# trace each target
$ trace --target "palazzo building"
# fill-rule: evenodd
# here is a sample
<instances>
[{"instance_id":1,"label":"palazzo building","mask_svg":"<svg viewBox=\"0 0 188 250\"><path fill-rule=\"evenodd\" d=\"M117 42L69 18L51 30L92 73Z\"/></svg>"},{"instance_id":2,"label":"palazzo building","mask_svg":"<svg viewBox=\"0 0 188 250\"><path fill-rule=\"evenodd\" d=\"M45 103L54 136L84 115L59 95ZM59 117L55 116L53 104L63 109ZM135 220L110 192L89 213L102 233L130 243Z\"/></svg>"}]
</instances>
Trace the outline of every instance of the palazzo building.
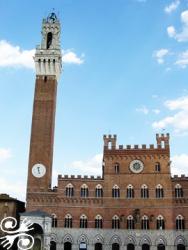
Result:
<instances>
[{"instance_id":1,"label":"palazzo building","mask_svg":"<svg viewBox=\"0 0 188 250\"><path fill-rule=\"evenodd\" d=\"M97 177L91 176L58 175L58 182L57 187L51 187L52 177L53 147L54 139L55 117L57 87L62 65L60 38L60 23L55 13L51 13L42 23L42 42L36 49L35 58L36 76L31 136L28 171L27 194L26 212L22 214L21 219L29 218L36 224L33 233L35 240L34 249L95 250L175 250L188 250L188 177L171 176L170 141L170 134L156 134L156 145L126 145L117 145L117 135L104 135L103 163L101 163L102 175Z\"/></svg>"}]
</instances>

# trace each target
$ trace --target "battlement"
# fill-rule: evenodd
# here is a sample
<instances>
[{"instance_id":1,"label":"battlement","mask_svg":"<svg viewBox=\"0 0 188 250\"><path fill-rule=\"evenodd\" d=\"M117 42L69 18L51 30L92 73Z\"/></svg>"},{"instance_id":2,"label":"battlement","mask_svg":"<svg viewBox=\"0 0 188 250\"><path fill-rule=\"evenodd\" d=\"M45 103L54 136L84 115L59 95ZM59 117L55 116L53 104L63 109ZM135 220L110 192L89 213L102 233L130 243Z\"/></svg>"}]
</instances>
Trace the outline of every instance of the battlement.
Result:
<instances>
[{"instance_id":1,"label":"battlement","mask_svg":"<svg viewBox=\"0 0 188 250\"><path fill-rule=\"evenodd\" d=\"M92 176L84 175L85 176L79 175L67 175L61 176L63 175L58 175L58 180L65 180L70 179L68 180L77 179L92 180L102 180L102 177L100 176L96 176L90 175Z\"/></svg>"},{"instance_id":2,"label":"battlement","mask_svg":"<svg viewBox=\"0 0 188 250\"><path fill-rule=\"evenodd\" d=\"M118 146L116 145L117 137L116 135L105 135L103 136L104 144L104 150L147 150L164 149L169 149L169 141L170 137L169 133L165 134L156 134L157 147L156 145L156 148L154 144L150 144L148 147L146 144L138 145L120 145Z\"/></svg>"},{"instance_id":3,"label":"battlement","mask_svg":"<svg viewBox=\"0 0 188 250\"><path fill-rule=\"evenodd\" d=\"M184 180L188 180L188 176L187 176L183 174L179 175L181 176L177 175L173 175L172 178L172 180L179 180L177 181Z\"/></svg>"},{"instance_id":4,"label":"battlement","mask_svg":"<svg viewBox=\"0 0 188 250\"><path fill-rule=\"evenodd\" d=\"M162 148L169 147L169 143L170 137L169 133L165 134L156 134L157 146Z\"/></svg>"}]
</instances>

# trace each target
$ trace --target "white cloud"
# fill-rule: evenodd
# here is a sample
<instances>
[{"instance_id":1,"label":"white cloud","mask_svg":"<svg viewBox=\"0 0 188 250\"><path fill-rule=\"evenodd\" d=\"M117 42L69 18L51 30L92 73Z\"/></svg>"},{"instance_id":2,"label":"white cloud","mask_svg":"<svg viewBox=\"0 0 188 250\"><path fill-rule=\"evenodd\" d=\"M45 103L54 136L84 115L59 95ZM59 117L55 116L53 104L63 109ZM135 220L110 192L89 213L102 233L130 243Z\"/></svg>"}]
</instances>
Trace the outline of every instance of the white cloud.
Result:
<instances>
[{"instance_id":1,"label":"white cloud","mask_svg":"<svg viewBox=\"0 0 188 250\"><path fill-rule=\"evenodd\" d=\"M177 0L172 2L167 6L165 7L164 11L169 14L177 9L180 3L180 0Z\"/></svg>"},{"instance_id":2,"label":"white cloud","mask_svg":"<svg viewBox=\"0 0 188 250\"><path fill-rule=\"evenodd\" d=\"M143 106L139 108L136 108L136 111L142 113L146 115L149 113L149 109L147 107Z\"/></svg>"},{"instance_id":3,"label":"white cloud","mask_svg":"<svg viewBox=\"0 0 188 250\"><path fill-rule=\"evenodd\" d=\"M175 39L179 42L183 42L188 41L188 10L184 11L181 14L182 29L181 32L178 33L175 28L174 26L170 26L167 28L167 32L169 36L170 37Z\"/></svg>"},{"instance_id":4,"label":"white cloud","mask_svg":"<svg viewBox=\"0 0 188 250\"><path fill-rule=\"evenodd\" d=\"M64 50L66 51L62 51L63 57L62 55L62 60L64 63L71 64L77 64L79 65L84 63L84 54L82 54L79 58L74 52L70 50Z\"/></svg>"},{"instance_id":5,"label":"white cloud","mask_svg":"<svg viewBox=\"0 0 188 250\"><path fill-rule=\"evenodd\" d=\"M183 174L188 175L188 155L186 154L182 154L178 155L175 155L171 157L172 162L171 166L171 170L173 175L179 175Z\"/></svg>"},{"instance_id":6,"label":"white cloud","mask_svg":"<svg viewBox=\"0 0 188 250\"><path fill-rule=\"evenodd\" d=\"M179 54L178 58L175 63L177 65L181 67L182 68L186 68L188 64L188 50L185 51Z\"/></svg>"},{"instance_id":7,"label":"white cloud","mask_svg":"<svg viewBox=\"0 0 188 250\"><path fill-rule=\"evenodd\" d=\"M0 148L0 161L2 161L8 159L12 157L11 152L11 150L9 149L4 148Z\"/></svg>"},{"instance_id":8,"label":"white cloud","mask_svg":"<svg viewBox=\"0 0 188 250\"><path fill-rule=\"evenodd\" d=\"M158 50L153 53L153 57L156 58L156 59L159 64L163 64L164 62L165 55L166 57L169 53L169 50L167 49L160 49Z\"/></svg>"},{"instance_id":9,"label":"white cloud","mask_svg":"<svg viewBox=\"0 0 188 250\"><path fill-rule=\"evenodd\" d=\"M168 28L167 26L167 32L169 36L170 37L174 37L176 33L175 28L173 26L169 26Z\"/></svg>"},{"instance_id":10,"label":"white cloud","mask_svg":"<svg viewBox=\"0 0 188 250\"><path fill-rule=\"evenodd\" d=\"M86 160L81 160L73 161L73 162L69 164L69 169L71 168L74 174L85 175L93 175L98 176L96 175L101 175L102 165L102 159L103 155L102 154L98 154L96 155L90 159Z\"/></svg>"},{"instance_id":11,"label":"white cloud","mask_svg":"<svg viewBox=\"0 0 188 250\"><path fill-rule=\"evenodd\" d=\"M34 68L34 63L33 58L35 51L34 49L30 50L23 50L18 46L14 46L8 42L4 40L1 40L0 43L0 67L17 67Z\"/></svg>"},{"instance_id":12,"label":"white cloud","mask_svg":"<svg viewBox=\"0 0 188 250\"><path fill-rule=\"evenodd\" d=\"M183 96L185 97L181 97L174 100L169 100L164 103L165 107L169 110L172 111L176 111L176 113L168 116L159 121L156 121L152 124L153 128L158 129L163 129L169 126L173 127L175 133L180 134L184 133L185 134L188 130L188 96Z\"/></svg>"},{"instance_id":13,"label":"white cloud","mask_svg":"<svg viewBox=\"0 0 188 250\"><path fill-rule=\"evenodd\" d=\"M35 49L28 50L24 50L19 47L20 46L15 46L8 42L4 40L0 40L0 67L20 67L25 68L34 69L34 62L33 57L35 53ZM84 63L84 54L82 54L79 58L76 53L69 49L69 50L62 51L62 57L63 63L68 64L80 64Z\"/></svg>"}]
</instances>

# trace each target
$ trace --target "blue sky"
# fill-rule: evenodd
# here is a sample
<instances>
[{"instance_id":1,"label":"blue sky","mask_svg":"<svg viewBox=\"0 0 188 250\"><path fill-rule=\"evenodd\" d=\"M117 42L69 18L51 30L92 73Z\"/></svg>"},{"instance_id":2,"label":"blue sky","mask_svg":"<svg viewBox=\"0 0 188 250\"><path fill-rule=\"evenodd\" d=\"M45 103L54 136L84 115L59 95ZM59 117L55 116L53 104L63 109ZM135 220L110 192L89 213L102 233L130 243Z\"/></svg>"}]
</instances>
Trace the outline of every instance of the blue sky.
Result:
<instances>
[{"instance_id":1,"label":"blue sky","mask_svg":"<svg viewBox=\"0 0 188 250\"><path fill-rule=\"evenodd\" d=\"M54 157L54 185L57 174L92 174L99 175L101 168L101 157L103 149L103 134L118 134L118 144L150 144L155 143L155 132L170 132L171 142L172 174L188 174L188 88L187 84L188 64L188 0L94 0L63 0L44 1L0 0L0 6L1 13L0 18L1 27L0 34L0 111L1 115L0 132L0 167L1 171L0 182L0 192L7 192L16 198L24 199L25 185L26 181L33 99L35 75L32 58L35 46L41 42L41 22L54 8L60 19L62 26L63 73L58 85Z\"/></svg>"}]
</instances>

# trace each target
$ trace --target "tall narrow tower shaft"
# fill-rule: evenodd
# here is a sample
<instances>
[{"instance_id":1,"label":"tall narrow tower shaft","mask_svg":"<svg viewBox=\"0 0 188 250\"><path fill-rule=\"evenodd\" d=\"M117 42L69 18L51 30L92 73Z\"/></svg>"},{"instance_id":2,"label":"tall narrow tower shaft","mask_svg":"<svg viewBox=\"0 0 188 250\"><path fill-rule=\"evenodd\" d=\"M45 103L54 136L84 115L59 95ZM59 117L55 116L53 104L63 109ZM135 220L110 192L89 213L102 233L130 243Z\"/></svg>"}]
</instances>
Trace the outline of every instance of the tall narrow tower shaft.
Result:
<instances>
[{"instance_id":1,"label":"tall narrow tower shaft","mask_svg":"<svg viewBox=\"0 0 188 250\"><path fill-rule=\"evenodd\" d=\"M37 46L35 56L34 56L36 72L35 93L34 98L33 111L30 146L29 159L28 173L27 194L38 191L47 191L51 186L52 173L53 151L54 138L55 116L56 104L57 82L61 72L62 62L61 58L60 35L60 23L55 14L56 13L52 13L45 19L43 19L42 28L42 40L41 45Z\"/></svg>"}]
</instances>

